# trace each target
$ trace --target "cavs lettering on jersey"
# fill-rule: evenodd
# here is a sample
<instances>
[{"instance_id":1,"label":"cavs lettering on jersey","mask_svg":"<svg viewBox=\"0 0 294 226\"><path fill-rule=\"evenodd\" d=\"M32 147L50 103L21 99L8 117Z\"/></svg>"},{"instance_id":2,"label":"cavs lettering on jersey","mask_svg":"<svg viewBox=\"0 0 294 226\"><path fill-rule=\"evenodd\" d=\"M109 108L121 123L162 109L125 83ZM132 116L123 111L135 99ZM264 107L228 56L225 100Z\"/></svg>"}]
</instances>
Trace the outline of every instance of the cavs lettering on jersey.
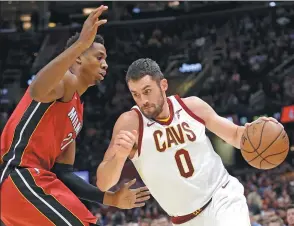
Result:
<instances>
[{"instance_id":1,"label":"cavs lettering on jersey","mask_svg":"<svg viewBox=\"0 0 294 226\"><path fill-rule=\"evenodd\" d=\"M142 114L137 106L133 107L139 117L139 131L138 150L132 160L142 179L154 197L168 214L172 216L179 216L189 214L200 208L206 204L221 185L228 180L228 174L222 163L220 157L215 153L211 144L205 133L205 128L204 121L191 112L188 108L178 96L170 96L168 101L170 112L170 118L166 121L154 121L147 118Z\"/></svg>"},{"instance_id":2,"label":"cavs lettering on jersey","mask_svg":"<svg viewBox=\"0 0 294 226\"><path fill-rule=\"evenodd\" d=\"M51 169L56 159L69 144L73 142L82 128L83 108L79 95L75 93L70 101L65 103L65 102L56 101L49 103L42 103L33 101L27 89L25 94L9 119L3 131L1 138L1 160L11 166L34 167L49 170Z\"/></svg>"}]
</instances>

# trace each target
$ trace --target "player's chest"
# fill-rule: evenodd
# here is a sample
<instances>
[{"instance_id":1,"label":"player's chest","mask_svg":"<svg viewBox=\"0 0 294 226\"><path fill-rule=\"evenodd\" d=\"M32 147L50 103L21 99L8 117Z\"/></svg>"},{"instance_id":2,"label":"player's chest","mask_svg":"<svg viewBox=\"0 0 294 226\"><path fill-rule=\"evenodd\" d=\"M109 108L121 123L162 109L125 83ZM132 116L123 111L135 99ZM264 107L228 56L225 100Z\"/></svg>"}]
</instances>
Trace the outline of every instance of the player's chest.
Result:
<instances>
[{"instance_id":1,"label":"player's chest","mask_svg":"<svg viewBox=\"0 0 294 226\"><path fill-rule=\"evenodd\" d=\"M83 122L83 112L75 106L73 106L68 109L67 110L65 115L64 113L64 129L65 133L72 132L74 137L75 137L78 135L82 128Z\"/></svg>"},{"instance_id":2,"label":"player's chest","mask_svg":"<svg viewBox=\"0 0 294 226\"><path fill-rule=\"evenodd\" d=\"M62 108L58 108L57 113L56 111L55 123L57 140L61 143L61 150L62 150L72 142L74 141L80 132L82 128L83 124L83 106L76 104L73 104L69 105L63 105Z\"/></svg>"},{"instance_id":3,"label":"player's chest","mask_svg":"<svg viewBox=\"0 0 294 226\"><path fill-rule=\"evenodd\" d=\"M201 125L198 125L188 120L184 120L180 121L179 120L167 126L163 126L155 122L152 126L146 126L144 129L143 141L142 143L144 148L150 148L154 149L158 152L164 152L170 149L178 149L184 146L193 144L197 144L202 137L205 136L205 127Z\"/></svg>"}]
</instances>

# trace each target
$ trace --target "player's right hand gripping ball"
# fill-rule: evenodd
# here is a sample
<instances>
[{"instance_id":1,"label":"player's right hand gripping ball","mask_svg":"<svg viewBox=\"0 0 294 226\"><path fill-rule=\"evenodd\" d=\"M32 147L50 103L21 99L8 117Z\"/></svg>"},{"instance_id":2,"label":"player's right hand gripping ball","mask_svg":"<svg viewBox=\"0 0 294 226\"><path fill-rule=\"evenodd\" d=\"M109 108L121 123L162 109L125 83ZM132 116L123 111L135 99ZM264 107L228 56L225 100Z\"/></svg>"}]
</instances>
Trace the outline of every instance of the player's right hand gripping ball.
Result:
<instances>
[{"instance_id":1,"label":"player's right hand gripping ball","mask_svg":"<svg viewBox=\"0 0 294 226\"><path fill-rule=\"evenodd\" d=\"M285 159L289 151L289 139L287 134L281 124L273 122L268 120L263 120L261 119L254 122L244 130L244 133L241 139L241 151L242 155L247 162L252 166L259 169L271 169L276 167L282 163Z\"/></svg>"}]
</instances>

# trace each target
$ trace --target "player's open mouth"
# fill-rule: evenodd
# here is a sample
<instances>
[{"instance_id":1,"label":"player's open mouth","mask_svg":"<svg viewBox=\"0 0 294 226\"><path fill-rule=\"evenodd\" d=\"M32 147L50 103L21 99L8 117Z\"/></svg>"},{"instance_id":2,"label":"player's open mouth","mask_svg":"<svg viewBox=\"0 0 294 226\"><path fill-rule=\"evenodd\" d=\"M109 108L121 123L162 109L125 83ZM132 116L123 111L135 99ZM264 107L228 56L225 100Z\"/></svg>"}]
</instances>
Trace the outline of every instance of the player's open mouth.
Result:
<instances>
[{"instance_id":1,"label":"player's open mouth","mask_svg":"<svg viewBox=\"0 0 294 226\"><path fill-rule=\"evenodd\" d=\"M99 73L100 77L98 80L100 80L98 81L104 80L105 74L106 73Z\"/></svg>"}]
</instances>

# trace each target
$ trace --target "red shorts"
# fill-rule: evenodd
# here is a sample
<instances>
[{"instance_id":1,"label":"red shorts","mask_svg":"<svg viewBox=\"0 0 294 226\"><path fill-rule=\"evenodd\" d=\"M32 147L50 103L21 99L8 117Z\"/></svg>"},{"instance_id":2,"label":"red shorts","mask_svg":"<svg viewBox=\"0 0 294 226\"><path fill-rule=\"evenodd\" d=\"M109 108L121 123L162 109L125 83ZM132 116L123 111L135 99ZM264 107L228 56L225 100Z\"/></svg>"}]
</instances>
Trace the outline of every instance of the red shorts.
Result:
<instances>
[{"instance_id":1,"label":"red shorts","mask_svg":"<svg viewBox=\"0 0 294 226\"><path fill-rule=\"evenodd\" d=\"M50 226L54 225L61 226L88 226L91 224L96 224L97 220L78 198L51 172L45 170L33 168L27 169L14 169L2 184L0 189L1 195L1 219L6 226Z\"/></svg>"}]
</instances>

